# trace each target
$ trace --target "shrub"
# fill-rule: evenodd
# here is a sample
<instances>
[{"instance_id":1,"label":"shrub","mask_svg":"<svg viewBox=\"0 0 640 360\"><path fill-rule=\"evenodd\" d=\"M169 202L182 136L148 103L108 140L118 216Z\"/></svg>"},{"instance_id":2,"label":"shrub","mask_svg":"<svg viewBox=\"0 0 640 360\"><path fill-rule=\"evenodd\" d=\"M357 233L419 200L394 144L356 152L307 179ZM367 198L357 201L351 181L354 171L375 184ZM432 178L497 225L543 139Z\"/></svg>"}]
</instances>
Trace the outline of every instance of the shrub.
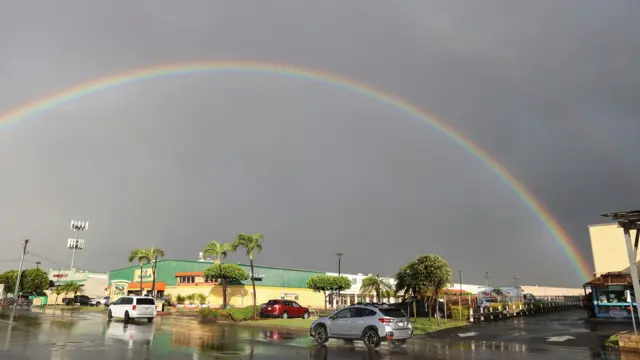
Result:
<instances>
[{"instance_id":1,"label":"shrub","mask_svg":"<svg viewBox=\"0 0 640 360\"><path fill-rule=\"evenodd\" d=\"M253 315L253 309L252 307L248 307L246 308L242 308L228 309L227 312L229 313L230 317L233 321L247 321L252 319Z\"/></svg>"},{"instance_id":2,"label":"shrub","mask_svg":"<svg viewBox=\"0 0 640 360\"><path fill-rule=\"evenodd\" d=\"M468 321L469 319L469 309L468 307L452 306L451 309L452 319L454 320L458 320L462 317L462 321Z\"/></svg>"},{"instance_id":3,"label":"shrub","mask_svg":"<svg viewBox=\"0 0 640 360\"><path fill-rule=\"evenodd\" d=\"M221 314L217 311L207 307L203 308L198 309L198 321L201 322L212 322L216 321L221 318Z\"/></svg>"}]
</instances>

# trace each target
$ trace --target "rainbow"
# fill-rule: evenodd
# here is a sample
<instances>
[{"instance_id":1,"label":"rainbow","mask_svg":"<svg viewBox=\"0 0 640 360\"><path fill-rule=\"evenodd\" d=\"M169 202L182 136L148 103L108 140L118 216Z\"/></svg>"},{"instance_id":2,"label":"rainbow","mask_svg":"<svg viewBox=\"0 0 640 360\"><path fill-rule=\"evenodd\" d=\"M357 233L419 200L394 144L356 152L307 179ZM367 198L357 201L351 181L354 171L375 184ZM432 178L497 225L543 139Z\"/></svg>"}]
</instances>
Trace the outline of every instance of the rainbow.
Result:
<instances>
[{"instance_id":1,"label":"rainbow","mask_svg":"<svg viewBox=\"0 0 640 360\"><path fill-rule=\"evenodd\" d=\"M422 121L449 138L487 166L514 190L524 203L548 229L569 259L579 276L585 280L591 278L591 266L582 255L575 243L554 217L533 194L502 165L469 139L443 121L393 94L384 92L371 86L343 76L317 70L267 62L237 61L202 61L198 62L186 62L141 68L100 78L65 89L19 107L0 115L0 126L28 118L64 103L105 90L140 81L170 76L189 75L214 72L221 73L233 72L271 74L308 80L343 89L391 106Z\"/></svg>"}]
</instances>

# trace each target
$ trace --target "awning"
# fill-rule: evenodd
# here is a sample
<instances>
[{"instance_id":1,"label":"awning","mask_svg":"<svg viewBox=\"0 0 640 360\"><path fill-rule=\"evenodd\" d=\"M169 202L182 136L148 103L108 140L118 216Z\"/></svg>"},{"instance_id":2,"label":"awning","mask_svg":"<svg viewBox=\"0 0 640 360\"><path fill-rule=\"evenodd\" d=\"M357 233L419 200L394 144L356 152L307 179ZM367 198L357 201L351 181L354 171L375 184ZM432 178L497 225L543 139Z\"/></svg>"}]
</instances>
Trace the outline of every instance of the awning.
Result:
<instances>
[{"instance_id":1,"label":"awning","mask_svg":"<svg viewBox=\"0 0 640 360\"><path fill-rule=\"evenodd\" d=\"M156 282L155 286L155 290L160 291L164 291L166 287L166 283L164 282ZM134 283L130 283L128 286L128 290L140 290L140 285L139 281ZM142 284L142 288L145 289L151 290L152 286L152 282L143 282Z\"/></svg>"},{"instance_id":2,"label":"awning","mask_svg":"<svg viewBox=\"0 0 640 360\"><path fill-rule=\"evenodd\" d=\"M192 276L204 276L204 273L202 272L177 272L176 274L175 272L175 277Z\"/></svg>"}]
</instances>

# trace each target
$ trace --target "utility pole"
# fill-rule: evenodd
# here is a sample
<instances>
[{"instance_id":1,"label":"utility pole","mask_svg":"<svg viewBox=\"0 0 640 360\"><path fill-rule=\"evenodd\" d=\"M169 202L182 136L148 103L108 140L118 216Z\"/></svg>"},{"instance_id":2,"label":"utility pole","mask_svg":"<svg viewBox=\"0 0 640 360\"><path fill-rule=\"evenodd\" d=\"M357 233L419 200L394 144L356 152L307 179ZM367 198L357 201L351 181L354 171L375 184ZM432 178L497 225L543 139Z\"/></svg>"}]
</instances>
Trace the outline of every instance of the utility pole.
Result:
<instances>
[{"instance_id":1,"label":"utility pole","mask_svg":"<svg viewBox=\"0 0 640 360\"><path fill-rule=\"evenodd\" d=\"M459 307L460 313L459 311L460 321L462 321L462 307L461 298L463 289L462 286L462 270L458 270L459 275L460 287L460 292L458 296L459 303Z\"/></svg>"},{"instance_id":2,"label":"utility pole","mask_svg":"<svg viewBox=\"0 0 640 360\"><path fill-rule=\"evenodd\" d=\"M23 264L27 249L27 246L29 242L29 239L25 239L24 242L19 269L19 270L15 287L14 292L14 305L13 303L14 309L17 305L17 299L20 288L20 284L22 275Z\"/></svg>"},{"instance_id":3,"label":"utility pole","mask_svg":"<svg viewBox=\"0 0 640 360\"><path fill-rule=\"evenodd\" d=\"M336 252L335 254L338 258L338 275L340 278L341 274L341 258L344 254L341 252ZM339 289L338 294L338 306L340 306L342 302L341 299L341 294Z\"/></svg>"}]
</instances>

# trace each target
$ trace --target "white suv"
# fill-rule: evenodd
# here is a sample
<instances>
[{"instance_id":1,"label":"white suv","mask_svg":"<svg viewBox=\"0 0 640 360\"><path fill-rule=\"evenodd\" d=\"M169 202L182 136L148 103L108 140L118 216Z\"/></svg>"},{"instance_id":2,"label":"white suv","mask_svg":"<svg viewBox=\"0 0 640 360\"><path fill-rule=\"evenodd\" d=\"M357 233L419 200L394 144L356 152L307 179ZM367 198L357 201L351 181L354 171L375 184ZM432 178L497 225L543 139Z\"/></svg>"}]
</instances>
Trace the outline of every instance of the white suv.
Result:
<instances>
[{"instance_id":1,"label":"white suv","mask_svg":"<svg viewBox=\"0 0 640 360\"><path fill-rule=\"evenodd\" d=\"M119 298L109 306L108 315L108 321L115 317L116 318L123 318L125 323L129 323L131 319L146 318L148 322L152 322L156 315L156 306L155 301L152 297L134 296L124 296Z\"/></svg>"}]
</instances>

